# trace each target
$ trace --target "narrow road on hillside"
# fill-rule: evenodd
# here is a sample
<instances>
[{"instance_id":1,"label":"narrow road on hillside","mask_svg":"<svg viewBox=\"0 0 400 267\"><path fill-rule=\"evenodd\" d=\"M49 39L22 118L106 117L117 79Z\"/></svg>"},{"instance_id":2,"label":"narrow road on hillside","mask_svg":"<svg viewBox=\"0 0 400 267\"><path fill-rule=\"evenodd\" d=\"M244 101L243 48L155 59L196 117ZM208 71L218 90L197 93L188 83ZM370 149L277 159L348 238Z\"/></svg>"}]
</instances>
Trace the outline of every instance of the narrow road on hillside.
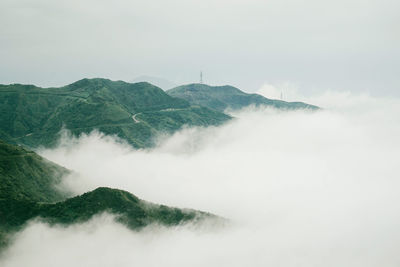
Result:
<instances>
[{"instance_id":1,"label":"narrow road on hillside","mask_svg":"<svg viewBox=\"0 0 400 267\"><path fill-rule=\"evenodd\" d=\"M186 110L186 108L176 108L178 109L172 108L166 108L168 109L164 109L157 111L160 112L170 112L177 111ZM135 117L140 114L142 113L135 113L137 114L133 114L132 117L132 118L135 123L139 123L142 121L140 121Z\"/></svg>"},{"instance_id":2,"label":"narrow road on hillside","mask_svg":"<svg viewBox=\"0 0 400 267\"><path fill-rule=\"evenodd\" d=\"M140 123L140 122L137 118L136 120L136 116L140 114L141 113L137 113L137 114L132 115L132 118L135 123Z\"/></svg>"},{"instance_id":3,"label":"narrow road on hillside","mask_svg":"<svg viewBox=\"0 0 400 267\"><path fill-rule=\"evenodd\" d=\"M161 112L165 112L176 111L187 110L184 108L166 108L168 109L163 109L159 111Z\"/></svg>"}]
</instances>

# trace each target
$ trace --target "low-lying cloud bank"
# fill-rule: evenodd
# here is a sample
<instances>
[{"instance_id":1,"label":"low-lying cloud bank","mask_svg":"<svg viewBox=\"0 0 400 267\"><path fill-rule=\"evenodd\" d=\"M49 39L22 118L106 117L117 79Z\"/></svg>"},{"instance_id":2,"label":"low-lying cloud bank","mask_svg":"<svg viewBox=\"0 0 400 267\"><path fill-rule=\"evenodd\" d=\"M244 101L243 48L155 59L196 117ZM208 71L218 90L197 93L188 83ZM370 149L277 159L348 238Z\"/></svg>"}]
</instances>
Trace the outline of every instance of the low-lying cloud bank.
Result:
<instances>
[{"instance_id":1,"label":"low-lying cloud bank","mask_svg":"<svg viewBox=\"0 0 400 267\"><path fill-rule=\"evenodd\" d=\"M218 128L185 129L170 137L162 139L159 146L152 150L135 150L112 138L96 133L76 139L64 138L57 149L39 151L44 156L78 173L65 179L64 187L78 194L103 185L127 190L146 200L181 207L188 207L211 212L231 219L233 226L219 231L192 231L188 226L169 229L154 227L138 233L134 233L117 224L107 215L99 216L87 223L66 228L51 227L38 223L33 223L17 236L15 243L0 260L1 266L240 266L399 266L400 232L398 228L400 221L399 169L398 154L400 150L400 101L396 99L378 99L364 96L338 95L320 99L326 109L313 113L305 111L283 112L266 109L250 109L234 114L238 119ZM333 99L344 99L340 106L326 100Z\"/></svg>"}]
</instances>

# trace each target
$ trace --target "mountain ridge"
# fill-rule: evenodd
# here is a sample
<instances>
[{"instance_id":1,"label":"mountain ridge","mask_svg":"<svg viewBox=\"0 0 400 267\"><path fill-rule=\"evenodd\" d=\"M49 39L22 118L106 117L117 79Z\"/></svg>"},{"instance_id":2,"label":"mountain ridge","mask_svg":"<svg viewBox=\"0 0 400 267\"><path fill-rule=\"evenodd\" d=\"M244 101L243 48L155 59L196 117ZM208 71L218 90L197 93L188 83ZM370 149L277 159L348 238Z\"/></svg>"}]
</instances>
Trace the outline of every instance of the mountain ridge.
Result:
<instances>
[{"instance_id":1,"label":"mountain ridge","mask_svg":"<svg viewBox=\"0 0 400 267\"><path fill-rule=\"evenodd\" d=\"M182 85L166 91L169 95L186 100L193 105L200 105L222 112L228 109L237 110L251 105L260 106L268 106L280 109L290 110L297 109L304 109L317 110L319 107L301 102L288 102L280 100L270 99L254 93L252 94L246 93L235 87L229 85L219 86L212 86L204 84L194 83L192 84Z\"/></svg>"},{"instance_id":2,"label":"mountain ridge","mask_svg":"<svg viewBox=\"0 0 400 267\"><path fill-rule=\"evenodd\" d=\"M0 138L10 143L19 144L34 148L40 146L53 146L59 138L58 134L63 127L67 128L73 135L77 136L83 133L89 133L96 129L106 134L114 134L127 141L136 148L144 148L154 146L157 135L163 132L172 133L178 130L184 125L197 126L219 125L229 120L229 116L204 107L192 105L185 100L169 96L162 89L145 82L131 84L121 81L113 81L96 77L95 79L82 79L71 84L61 87L42 88L31 85L14 84L10 85L0 85L0 112L4 115L0 116Z\"/></svg>"},{"instance_id":3,"label":"mountain ridge","mask_svg":"<svg viewBox=\"0 0 400 267\"><path fill-rule=\"evenodd\" d=\"M177 84L173 82L163 78L159 77L146 75L142 75L142 76L135 77L135 78L129 81L132 83L141 82L146 81L144 82L148 82L156 86L162 88L160 89L167 90L173 88L177 86Z\"/></svg>"},{"instance_id":4,"label":"mountain ridge","mask_svg":"<svg viewBox=\"0 0 400 267\"><path fill-rule=\"evenodd\" d=\"M29 220L38 219L51 225L58 224L67 226L72 224L86 222L96 215L107 212L116 216L116 221L123 224L132 230L139 230L148 225L154 223L166 226L172 226L201 220L209 218L218 218L217 216L204 212L191 209L183 209L152 203L141 199L127 191L105 187L100 187L88 192L76 196L62 191L57 187L65 175L71 173L67 169L47 160L33 152L19 146L8 144L0 140L0 249L8 244L13 233L23 229Z\"/></svg>"}]
</instances>

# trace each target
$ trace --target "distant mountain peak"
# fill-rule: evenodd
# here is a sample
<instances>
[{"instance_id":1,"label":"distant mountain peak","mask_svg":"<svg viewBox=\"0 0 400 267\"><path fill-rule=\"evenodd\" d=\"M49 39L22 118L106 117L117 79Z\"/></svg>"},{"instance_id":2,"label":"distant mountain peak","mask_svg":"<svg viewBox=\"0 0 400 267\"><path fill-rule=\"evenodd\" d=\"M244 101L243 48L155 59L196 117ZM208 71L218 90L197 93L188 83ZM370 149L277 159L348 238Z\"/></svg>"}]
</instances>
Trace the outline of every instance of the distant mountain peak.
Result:
<instances>
[{"instance_id":1,"label":"distant mountain peak","mask_svg":"<svg viewBox=\"0 0 400 267\"><path fill-rule=\"evenodd\" d=\"M310 109L314 110L319 108L318 107L300 102L287 102L279 100L275 100L269 99L257 94L248 94L235 87L227 85L221 86L212 86L198 83L194 83L176 87L167 91L169 95L183 99L194 105L204 106L218 111L223 112L227 109L237 110L251 105L260 106L268 106L280 109Z\"/></svg>"},{"instance_id":2,"label":"distant mountain peak","mask_svg":"<svg viewBox=\"0 0 400 267\"><path fill-rule=\"evenodd\" d=\"M173 88L177 86L175 83L163 78L145 75L143 75L135 78L130 81L131 82L135 83L140 82L147 82L152 84L164 90L167 90Z\"/></svg>"}]
</instances>

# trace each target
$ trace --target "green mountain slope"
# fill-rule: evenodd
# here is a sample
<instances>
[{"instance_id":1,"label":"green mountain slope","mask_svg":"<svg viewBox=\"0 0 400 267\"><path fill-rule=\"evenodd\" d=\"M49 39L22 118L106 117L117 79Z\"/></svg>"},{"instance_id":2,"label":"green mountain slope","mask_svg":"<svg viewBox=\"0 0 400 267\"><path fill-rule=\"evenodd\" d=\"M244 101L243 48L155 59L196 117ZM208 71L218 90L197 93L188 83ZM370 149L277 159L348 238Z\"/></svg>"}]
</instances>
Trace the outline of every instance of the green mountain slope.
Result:
<instances>
[{"instance_id":1,"label":"green mountain slope","mask_svg":"<svg viewBox=\"0 0 400 267\"><path fill-rule=\"evenodd\" d=\"M208 214L191 210L183 210L176 208L172 208L147 202L140 199L128 192L109 188L102 187L95 190L73 198L68 199L65 201L54 204L40 204L35 207L38 216L51 223L69 224L73 223L86 221L96 214L107 212L118 215L118 220L132 229L138 229L152 223L157 223L169 226L186 222L204 216L209 216Z\"/></svg>"},{"instance_id":2,"label":"green mountain slope","mask_svg":"<svg viewBox=\"0 0 400 267\"><path fill-rule=\"evenodd\" d=\"M21 147L8 144L0 140L0 200L15 199L30 201L53 202L59 201L66 198L65 193L61 193L56 189L56 185L61 181L62 176L69 174L68 170L45 159L33 152L26 150Z\"/></svg>"},{"instance_id":3,"label":"green mountain slope","mask_svg":"<svg viewBox=\"0 0 400 267\"><path fill-rule=\"evenodd\" d=\"M60 182L63 175L70 172L64 168L46 160L32 152L17 146L11 145L0 141L0 248L6 245L10 234L21 229L29 219L40 218L47 223L68 225L87 221L94 215L106 212L117 215L117 222L122 223L132 229L137 230L149 224L154 223L169 226L216 216L210 214L193 210L186 210L150 203L140 199L128 192L120 190L103 187L76 197L68 198L66 194L57 190L55 186Z\"/></svg>"},{"instance_id":4,"label":"green mountain slope","mask_svg":"<svg viewBox=\"0 0 400 267\"><path fill-rule=\"evenodd\" d=\"M69 173L68 170L49 161L43 158L31 151L26 150L22 147L8 144L0 140L0 248L6 243L7 232L8 233L16 230L34 215L32 205L39 202L54 203L67 199L67 194L56 189L57 184L61 182L61 177Z\"/></svg>"},{"instance_id":5,"label":"green mountain slope","mask_svg":"<svg viewBox=\"0 0 400 267\"><path fill-rule=\"evenodd\" d=\"M194 210L173 208L144 201L130 193L122 190L101 187L92 191L56 203L52 203L28 201L23 199L5 199L0 200L0 229L12 230L19 229L29 220L35 218L40 218L41 220L51 224L60 224L67 225L75 223L81 223L87 221L97 214L107 212L117 216L117 221L127 226L131 229L136 230L148 225L154 223L170 226L176 225L191 221L198 220L214 216L210 214Z\"/></svg>"},{"instance_id":6,"label":"green mountain slope","mask_svg":"<svg viewBox=\"0 0 400 267\"><path fill-rule=\"evenodd\" d=\"M54 145L58 137L59 131L64 127L71 131L74 135L90 132L95 129L108 134L114 134L126 140L135 147L139 148L152 146L156 135L164 131L170 133L179 129L184 125L199 126L218 125L230 119L230 117L218 112L204 107L192 106L185 100L172 97L159 88L145 82L132 84L119 81L112 81L105 79L83 79L67 86L56 88L42 88L31 85L14 84L10 85L0 85L0 138L10 143L23 144L30 147L36 147L40 145L49 146Z\"/></svg>"},{"instance_id":7,"label":"green mountain slope","mask_svg":"<svg viewBox=\"0 0 400 267\"><path fill-rule=\"evenodd\" d=\"M167 93L172 96L183 99L194 105L198 105L210 108L222 112L227 109L231 109L236 110L252 105L258 106L262 105L269 106L280 109L318 109L318 107L300 102L287 102L279 100L275 100L269 99L257 94L248 94L232 86L211 86L203 84L190 84L181 86L168 90Z\"/></svg>"}]
</instances>

